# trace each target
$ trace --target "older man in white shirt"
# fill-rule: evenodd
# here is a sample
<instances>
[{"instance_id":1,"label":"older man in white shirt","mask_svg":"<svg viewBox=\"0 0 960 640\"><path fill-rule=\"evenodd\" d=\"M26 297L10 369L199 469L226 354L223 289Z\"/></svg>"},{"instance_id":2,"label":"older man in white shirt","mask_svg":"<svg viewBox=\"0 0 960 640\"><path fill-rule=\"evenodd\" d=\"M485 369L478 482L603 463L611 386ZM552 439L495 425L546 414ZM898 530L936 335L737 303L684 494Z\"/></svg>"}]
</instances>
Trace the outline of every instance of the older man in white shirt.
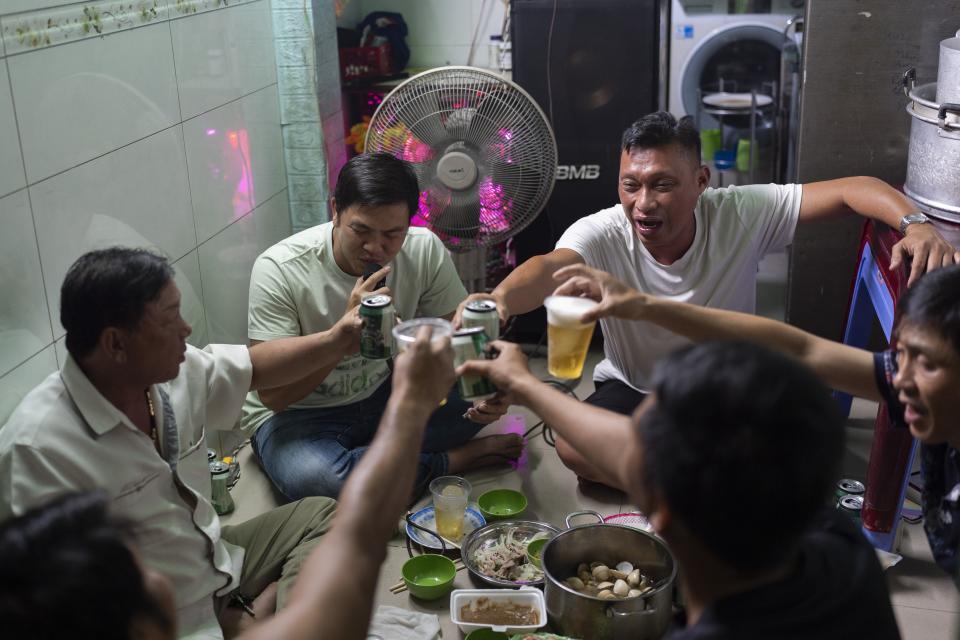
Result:
<instances>
[{"instance_id":1,"label":"older man in white shirt","mask_svg":"<svg viewBox=\"0 0 960 640\"><path fill-rule=\"evenodd\" d=\"M182 636L218 638L223 636L218 619L232 597L255 598L271 583L279 580L277 600L281 607L302 563L331 522L336 502L326 498L310 498L281 507L240 525L223 527L210 501L211 487L204 440L207 429L233 429L248 390L284 385L326 365L343 343L358 340L359 317L348 315L327 332L265 343L251 349L236 345L213 345L201 350L185 344L191 330L180 314L180 295L167 260L144 250L114 248L86 253L70 268L61 291L61 321L66 329L67 362L24 398L0 432L0 518L19 514L66 492L106 489L114 512L136 522L139 546L146 564L173 580Z\"/></svg>"}]
</instances>

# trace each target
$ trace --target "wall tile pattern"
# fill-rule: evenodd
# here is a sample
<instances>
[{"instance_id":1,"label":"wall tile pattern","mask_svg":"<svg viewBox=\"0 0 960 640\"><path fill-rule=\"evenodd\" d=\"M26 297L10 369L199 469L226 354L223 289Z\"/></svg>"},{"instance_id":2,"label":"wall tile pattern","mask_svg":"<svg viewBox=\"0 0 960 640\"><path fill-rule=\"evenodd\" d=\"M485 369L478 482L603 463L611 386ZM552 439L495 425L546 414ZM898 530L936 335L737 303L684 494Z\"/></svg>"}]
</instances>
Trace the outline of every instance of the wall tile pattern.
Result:
<instances>
[{"instance_id":1,"label":"wall tile pattern","mask_svg":"<svg viewBox=\"0 0 960 640\"><path fill-rule=\"evenodd\" d=\"M318 103L312 10L301 0L119 0L68 3L62 0L4 0L0 7L0 223L5 231L0 236L0 426L23 395L64 361L66 355L59 315L59 288L68 266L86 250L116 244L150 247L170 257L182 296L182 312L193 328L190 343L246 342L246 310L250 267L259 253L291 232L291 217L307 225L326 219L327 174L321 113ZM333 0L316 0L332 13Z\"/></svg>"}]
</instances>

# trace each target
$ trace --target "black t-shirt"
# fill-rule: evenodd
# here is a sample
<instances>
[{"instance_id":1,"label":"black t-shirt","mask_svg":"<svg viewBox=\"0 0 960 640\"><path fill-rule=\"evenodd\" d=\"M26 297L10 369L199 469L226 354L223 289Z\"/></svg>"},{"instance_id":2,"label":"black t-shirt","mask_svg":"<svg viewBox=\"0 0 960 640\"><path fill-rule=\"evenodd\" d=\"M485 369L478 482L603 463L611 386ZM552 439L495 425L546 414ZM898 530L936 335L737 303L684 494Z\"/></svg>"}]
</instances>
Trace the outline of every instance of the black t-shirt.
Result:
<instances>
[{"instance_id":1,"label":"black t-shirt","mask_svg":"<svg viewBox=\"0 0 960 640\"><path fill-rule=\"evenodd\" d=\"M792 574L781 581L723 599L706 608L695 626L677 629L667 635L667 640L776 639L848 640L855 637L882 640L900 638L890 601L886 580L874 550L851 520L835 509L824 509L801 543L796 567Z\"/></svg>"}]
</instances>

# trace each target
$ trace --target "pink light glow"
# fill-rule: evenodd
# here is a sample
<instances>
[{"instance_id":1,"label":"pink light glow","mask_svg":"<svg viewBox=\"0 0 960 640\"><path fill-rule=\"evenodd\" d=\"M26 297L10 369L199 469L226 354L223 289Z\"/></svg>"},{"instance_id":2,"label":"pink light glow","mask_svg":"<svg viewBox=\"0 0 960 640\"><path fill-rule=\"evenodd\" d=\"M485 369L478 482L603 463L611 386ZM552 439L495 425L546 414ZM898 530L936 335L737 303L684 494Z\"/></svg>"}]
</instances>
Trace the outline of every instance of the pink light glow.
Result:
<instances>
[{"instance_id":1,"label":"pink light glow","mask_svg":"<svg viewBox=\"0 0 960 640\"><path fill-rule=\"evenodd\" d=\"M234 150L234 154L227 151L227 155L234 155L233 159L239 174L234 190L232 201L234 213L234 220L239 219L253 209L256 202L250 159L250 146L248 132L245 128L240 130L227 132L227 138L230 148Z\"/></svg>"},{"instance_id":2,"label":"pink light glow","mask_svg":"<svg viewBox=\"0 0 960 640\"><path fill-rule=\"evenodd\" d=\"M432 149L413 135L412 133L408 133L404 142L400 158L408 162L419 163L425 162L431 159L434 153Z\"/></svg>"},{"instance_id":3,"label":"pink light glow","mask_svg":"<svg viewBox=\"0 0 960 640\"><path fill-rule=\"evenodd\" d=\"M206 130L206 135L208 136L212 136L216 134L217 132L217 130L213 128L211 128Z\"/></svg>"},{"instance_id":4,"label":"pink light glow","mask_svg":"<svg viewBox=\"0 0 960 640\"><path fill-rule=\"evenodd\" d=\"M490 177L486 177L480 184L478 192L480 204L480 222L483 233L491 234L506 231L509 227L509 215L512 211L513 201L505 195L503 186L493 182Z\"/></svg>"}]
</instances>

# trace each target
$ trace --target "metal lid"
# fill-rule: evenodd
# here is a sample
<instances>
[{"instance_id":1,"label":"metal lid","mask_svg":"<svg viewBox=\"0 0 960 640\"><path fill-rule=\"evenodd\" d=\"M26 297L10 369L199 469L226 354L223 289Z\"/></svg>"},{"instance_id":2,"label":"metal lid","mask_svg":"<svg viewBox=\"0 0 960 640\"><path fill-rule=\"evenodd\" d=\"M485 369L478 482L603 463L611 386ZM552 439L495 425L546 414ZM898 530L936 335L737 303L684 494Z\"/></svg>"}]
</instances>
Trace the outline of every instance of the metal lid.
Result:
<instances>
[{"instance_id":1,"label":"metal lid","mask_svg":"<svg viewBox=\"0 0 960 640\"><path fill-rule=\"evenodd\" d=\"M484 327L476 326L475 327L463 328L455 331L453 335L456 337L470 337L476 334L481 333L485 333Z\"/></svg>"},{"instance_id":2,"label":"metal lid","mask_svg":"<svg viewBox=\"0 0 960 640\"><path fill-rule=\"evenodd\" d=\"M837 488L851 494L859 494L864 493L865 489L864 484L856 480L850 479L842 479L837 482Z\"/></svg>"},{"instance_id":3,"label":"metal lid","mask_svg":"<svg viewBox=\"0 0 960 640\"><path fill-rule=\"evenodd\" d=\"M863 506L863 497L858 495L849 495L840 499L839 506L844 509L852 511L860 511Z\"/></svg>"},{"instance_id":4,"label":"metal lid","mask_svg":"<svg viewBox=\"0 0 960 640\"><path fill-rule=\"evenodd\" d=\"M383 294L379 294L365 298L361 301L361 305L370 308L378 308L387 306L392 303L392 298L390 296Z\"/></svg>"},{"instance_id":5,"label":"metal lid","mask_svg":"<svg viewBox=\"0 0 960 640\"><path fill-rule=\"evenodd\" d=\"M491 300L474 300L466 303L466 309L472 311L482 313L493 311L496 311L497 307L495 302Z\"/></svg>"},{"instance_id":6,"label":"metal lid","mask_svg":"<svg viewBox=\"0 0 960 640\"><path fill-rule=\"evenodd\" d=\"M228 473L230 468L229 465L221 461L217 460L209 463L209 468L211 473L213 474Z\"/></svg>"}]
</instances>

